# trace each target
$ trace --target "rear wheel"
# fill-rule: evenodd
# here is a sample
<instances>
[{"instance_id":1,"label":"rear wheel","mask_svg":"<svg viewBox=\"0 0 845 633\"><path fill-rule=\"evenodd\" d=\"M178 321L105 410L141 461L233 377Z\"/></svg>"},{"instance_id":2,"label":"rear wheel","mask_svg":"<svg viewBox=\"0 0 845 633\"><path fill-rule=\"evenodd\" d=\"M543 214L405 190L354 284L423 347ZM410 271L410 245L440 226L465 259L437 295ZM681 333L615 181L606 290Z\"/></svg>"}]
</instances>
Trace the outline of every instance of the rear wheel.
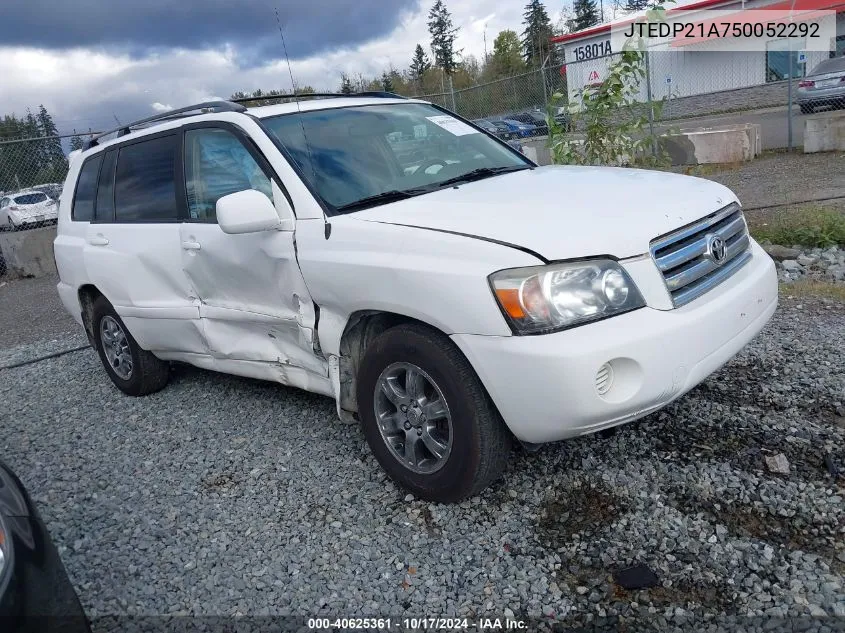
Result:
<instances>
[{"instance_id":1,"label":"rear wheel","mask_svg":"<svg viewBox=\"0 0 845 633\"><path fill-rule=\"evenodd\" d=\"M409 324L395 327L381 334L368 348L362 361L358 377L358 404L364 432L369 445L379 463L393 480L420 498L441 502L456 501L482 490L502 474L510 453L511 437L496 409L468 361L449 339L433 329L421 325Z\"/></svg>"},{"instance_id":2,"label":"rear wheel","mask_svg":"<svg viewBox=\"0 0 845 633\"><path fill-rule=\"evenodd\" d=\"M169 363L161 360L148 351L141 349L111 305L104 297L100 296L94 302L92 317L96 344L98 353L109 377L116 386L127 395L136 396L146 395L161 390L169 380Z\"/></svg>"}]
</instances>

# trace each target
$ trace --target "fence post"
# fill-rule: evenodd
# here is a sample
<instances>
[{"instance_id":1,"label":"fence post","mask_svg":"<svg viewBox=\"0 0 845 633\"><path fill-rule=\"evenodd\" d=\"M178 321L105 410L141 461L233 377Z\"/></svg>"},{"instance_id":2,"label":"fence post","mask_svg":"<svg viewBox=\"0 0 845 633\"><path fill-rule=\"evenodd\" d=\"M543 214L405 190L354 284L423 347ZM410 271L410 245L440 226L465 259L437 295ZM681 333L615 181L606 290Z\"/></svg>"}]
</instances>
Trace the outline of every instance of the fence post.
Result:
<instances>
[{"instance_id":1,"label":"fence post","mask_svg":"<svg viewBox=\"0 0 845 633\"><path fill-rule=\"evenodd\" d=\"M548 91L546 83L545 70L545 59L540 68L540 76L543 86L543 99L544 97L543 107L544 111L548 109L548 101L549 103L548 95Z\"/></svg>"},{"instance_id":2,"label":"fence post","mask_svg":"<svg viewBox=\"0 0 845 633\"><path fill-rule=\"evenodd\" d=\"M792 44L790 39L789 43L788 54L788 120L788 150L790 153L793 149L793 92L792 88L793 82L793 65Z\"/></svg>"},{"instance_id":3,"label":"fence post","mask_svg":"<svg viewBox=\"0 0 845 633\"><path fill-rule=\"evenodd\" d=\"M657 155L657 150L656 139L654 135L654 122L653 99L652 94L649 55L648 47L643 53L645 64L645 76L647 87L647 103L649 126L649 132L652 143L652 154L655 158Z\"/></svg>"},{"instance_id":4,"label":"fence post","mask_svg":"<svg viewBox=\"0 0 845 633\"><path fill-rule=\"evenodd\" d=\"M452 76L453 75L449 74L449 89L451 97L452 107L452 111L457 113L456 103L455 99L455 95Z\"/></svg>"}]
</instances>

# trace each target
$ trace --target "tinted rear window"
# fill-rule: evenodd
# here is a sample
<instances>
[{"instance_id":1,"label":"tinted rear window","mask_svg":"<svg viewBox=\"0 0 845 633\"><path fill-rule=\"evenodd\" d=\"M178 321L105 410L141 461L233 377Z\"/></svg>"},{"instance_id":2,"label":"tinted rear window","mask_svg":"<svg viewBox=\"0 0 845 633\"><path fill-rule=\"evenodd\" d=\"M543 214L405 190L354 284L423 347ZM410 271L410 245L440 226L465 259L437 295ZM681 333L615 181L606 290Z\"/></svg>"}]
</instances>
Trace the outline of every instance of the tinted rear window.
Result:
<instances>
[{"instance_id":1,"label":"tinted rear window","mask_svg":"<svg viewBox=\"0 0 845 633\"><path fill-rule=\"evenodd\" d=\"M25 194L14 197L13 203L22 204L27 205L40 203L45 201L49 198L43 193L33 193L29 194Z\"/></svg>"},{"instance_id":2,"label":"tinted rear window","mask_svg":"<svg viewBox=\"0 0 845 633\"><path fill-rule=\"evenodd\" d=\"M838 57L840 58L829 59L822 62L817 66L813 70L810 74L815 75L831 73L836 72L845 71L845 57Z\"/></svg>"},{"instance_id":3,"label":"tinted rear window","mask_svg":"<svg viewBox=\"0 0 845 633\"><path fill-rule=\"evenodd\" d=\"M98 222L112 222L114 219L114 181L115 167L117 156L117 151L113 150L106 153L100 173L97 195L97 201L95 214Z\"/></svg>"},{"instance_id":4,"label":"tinted rear window","mask_svg":"<svg viewBox=\"0 0 845 633\"><path fill-rule=\"evenodd\" d=\"M122 147L119 152L115 180L115 222L175 222L177 218L177 210L175 184L175 175L177 136L173 135L136 143Z\"/></svg>"},{"instance_id":5,"label":"tinted rear window","mask_svg":"<svg viewBox=\"0 0 845 633\"><path fill-rule=\"evenodd\" d=\"M94 201L96 193L97 179L102 159L102 152L93 157L86 160L82 167L75 191L72 212L72 219L78 221L89 221L93 220Z\"/></svg>"}]
</instances>

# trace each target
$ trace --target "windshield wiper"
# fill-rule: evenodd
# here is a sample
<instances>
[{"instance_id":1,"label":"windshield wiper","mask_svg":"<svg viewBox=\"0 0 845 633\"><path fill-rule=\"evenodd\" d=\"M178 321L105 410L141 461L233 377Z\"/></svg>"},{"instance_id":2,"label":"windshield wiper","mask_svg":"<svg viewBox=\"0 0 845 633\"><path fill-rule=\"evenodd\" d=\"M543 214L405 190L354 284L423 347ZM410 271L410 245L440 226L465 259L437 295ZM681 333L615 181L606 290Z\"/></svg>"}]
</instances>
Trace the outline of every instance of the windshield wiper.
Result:
<instances>
[{"instance_id":1,"label":"windshield wiper","mask_svg":"<svg viewBox=\"0 0 845 633\"><path fill-rule=\"evenodd\" d=\"M440 189L452 185L480 180L496 175L517 171L532 169L532 167L525 165L517 166L489 167L478 168L457 176L432 184L429 190Z\"/></svg>"},{"instance_id":2,"label":"windshield wiper","mask_svg":"<svg viewBox=\"0 0 845 633\"><path fill-rule=\"evenodd\" d=\"M396 201L408 198L428 192L428 190L422 189L411 189L407 190L391 190L365 197L356 201L337 207L337 211L343 212L363 209L369 207Z\"/></svg>"}]
</instances>

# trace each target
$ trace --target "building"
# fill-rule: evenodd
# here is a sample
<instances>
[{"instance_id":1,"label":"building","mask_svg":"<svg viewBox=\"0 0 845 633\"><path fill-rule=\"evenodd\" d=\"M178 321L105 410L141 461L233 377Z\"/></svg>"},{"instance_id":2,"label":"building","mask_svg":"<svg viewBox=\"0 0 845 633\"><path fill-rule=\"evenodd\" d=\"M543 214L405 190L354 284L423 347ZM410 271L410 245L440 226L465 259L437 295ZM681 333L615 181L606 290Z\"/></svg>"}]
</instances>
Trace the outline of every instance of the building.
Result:
<instances>
[{"instance_id":1,"label":"building","mask_svg":"<svg viewBox=\"0 0 845 633\"><path fill-rule=\"evenodd\" d=\"M783 82L784 87L791 73L793 78L801 78L825 58L845 55L845 0L700 0L678 5L669 5L667 12L672 18L694 23L707 22L709 18L703 10L729 11L723 19L729 20L731 14L746 22L753 13L749 9L786 12L791 9L808 12L822 10L836 12L835 37L828 38L831 51L805 50L801 39L790 40L764 37L756 43L756 50L736 50L736 41L718 40L681 41L677 38L659 50L650 50L648 58L651 94L657 98L679 99ZM601 82L606 76L608 67L618 56L621 41L618 36L619 29L636 19L636 14L620 20L552 38L564 52L566 81L570 100L584 87ZM649 86L642 82L640 99L645 100ZM775 88L784 94L786 88Z\"/></svg>"}]
</instances>

